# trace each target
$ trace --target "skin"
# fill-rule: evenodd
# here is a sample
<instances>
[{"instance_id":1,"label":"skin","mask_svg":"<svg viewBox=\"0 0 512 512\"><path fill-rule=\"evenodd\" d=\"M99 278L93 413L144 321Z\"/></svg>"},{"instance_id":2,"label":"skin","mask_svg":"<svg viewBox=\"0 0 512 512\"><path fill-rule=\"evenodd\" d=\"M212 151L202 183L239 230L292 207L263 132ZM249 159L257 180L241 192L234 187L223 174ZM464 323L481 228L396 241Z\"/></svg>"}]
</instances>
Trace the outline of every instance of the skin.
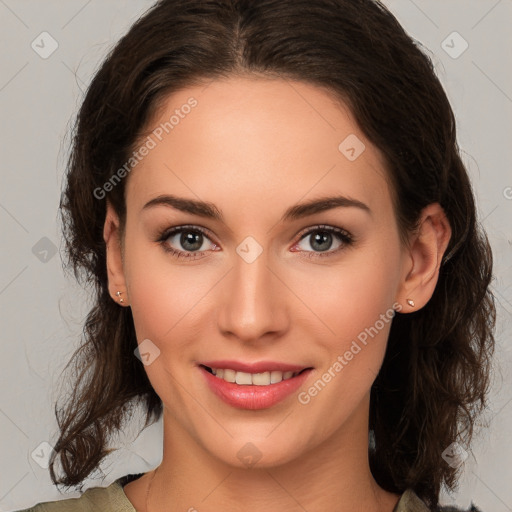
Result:
<instances>
[{"instance_id":1,"label":"skin","mask_svg":"<svg viewBox=\"0 0 512 512\"><path fill-rule=\"evenodd\" d=\"M254 411L232 408L210 392L196 365L198 361L225 359L286 362L315 368L299 391L307 390L347 351L357 336L398 303L403 315L426 305L437 283L441 259L452 231L439 204L431 204L423 211L420 229L410 236L408 246L401 246L383 158L358 128L349 110L320 88L301 82L238 76L175 92L149 126L155 129L193 96L199 103L131 172L126 183L127 218L124 239L120 234L118 217L109 203L104 229L110 294L123 291L124 307L131 307L138 341L150 338L161 354L145 369L153 387L164 403L164 456L156 474L152 471L123 488L136 510L146 510L146 492L153 476L148 511L274 511L318 510L391 512L400 497L377 486L368 465L368 422L370 389L383 360L391 322L387 323L308 404L300 404L296 392L272 408ZM186 224L205 228L212 234L203 238L200 258L187 260L172 257L157 240L159 231ZM280 222L284 210L297 203L332 195L345 195L367 204L372 213L353 207L335 208L292 221ZM224 223L161 206L141 211L148 201L164 193L214 203L224 216ZM314 231L301 240L304 232L321 224L341 228L354 235L354 244L345 246L333 235L331 245L323 252L314 245ZM349 161L337 148L349 134L355 134L367 148L355 161ZM235 250L247 236L253 237L264 250L254 262L246 263ZM236 455L246 443L252 443L262 457L250 468ZM174 249L187 252L176 235L166 240ZM408 297L414 299L415 307L406 304ZM307 258L328 252L330 256Z\"/></svg>"}]
</instances>

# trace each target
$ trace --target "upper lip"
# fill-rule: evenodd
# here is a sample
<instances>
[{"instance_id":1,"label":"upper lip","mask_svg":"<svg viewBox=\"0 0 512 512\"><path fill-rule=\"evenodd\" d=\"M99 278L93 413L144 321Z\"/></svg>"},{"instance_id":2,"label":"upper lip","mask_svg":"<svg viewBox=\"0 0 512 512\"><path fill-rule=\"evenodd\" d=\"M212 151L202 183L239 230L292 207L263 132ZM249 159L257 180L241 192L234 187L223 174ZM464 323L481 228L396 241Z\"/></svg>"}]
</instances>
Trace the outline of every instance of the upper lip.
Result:
<instances>
[{"instance_id":1,"label":"upper lip","mask_svg":"<svg viewBox=\"0 0 512 512\"><path fill-rule=\"evenodd\" d=\"M297 372L311 367L300 365L295 365L286 363L271 361L263 361L250 363L230 360L218 360L214 361L203 361L198 364L216 369L231 369L235 371L250 373L262 373L268 371L280 371L284 372L288 371Z\"/></svg>"}]
</instances>

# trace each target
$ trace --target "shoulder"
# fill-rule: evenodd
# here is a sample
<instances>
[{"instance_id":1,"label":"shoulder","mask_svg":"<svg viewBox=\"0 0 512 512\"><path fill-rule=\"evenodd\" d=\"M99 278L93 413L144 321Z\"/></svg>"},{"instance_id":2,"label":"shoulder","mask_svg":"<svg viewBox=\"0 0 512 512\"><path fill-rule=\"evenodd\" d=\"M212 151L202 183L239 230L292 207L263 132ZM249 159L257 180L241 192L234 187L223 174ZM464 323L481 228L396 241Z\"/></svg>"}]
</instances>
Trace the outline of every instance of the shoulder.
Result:
<instances>
[{"instance_id":1,"label":"shoulder","mask_svg":"<svg viewBox=\"0 0 512 512\"><path fill-rule=\"evenodd\" d=\"M394 512L431 512L427 506L416 494L413 489L407 489L401 496L393 511Z\"/></svg>"},{"instance_id":2,"label":"shoulder","mask_svg":"<svg viewBox=\"0 0 512 512\"><path fill-rule=\"evenodd\" d=\"M439 507L437 511L435 512L482 512L482 510L473 505L473 503L469 509L463 509L450 506Z\"/></svg>"},{"instance_id":3,"label":"shoulder","mask_svg":"<svg viewBox=\"0 0 512 512\"><path fill-rule=\"evenodd\" d=\"M135 512L135 510L123 491L122 485L123 479L118 479L107 487L95 487L87 489L80 497L48 502L40 503L32 507L18 512L89 512L92 510L107 510L110 512Z\"/></svg>"},{"instance_id":4,"label":"shoulder","mask_svg":"<svg viewBox=\"0 0 512 512\"><path fill-rule=\"evenodd\" d=\"M483 512L478 508L473 503L469 509L463 509L451 506L440 506L434 509L430 509L418 496L412 489L407 489L401 496L393 512Z\"/></svg>"}]
</instances>

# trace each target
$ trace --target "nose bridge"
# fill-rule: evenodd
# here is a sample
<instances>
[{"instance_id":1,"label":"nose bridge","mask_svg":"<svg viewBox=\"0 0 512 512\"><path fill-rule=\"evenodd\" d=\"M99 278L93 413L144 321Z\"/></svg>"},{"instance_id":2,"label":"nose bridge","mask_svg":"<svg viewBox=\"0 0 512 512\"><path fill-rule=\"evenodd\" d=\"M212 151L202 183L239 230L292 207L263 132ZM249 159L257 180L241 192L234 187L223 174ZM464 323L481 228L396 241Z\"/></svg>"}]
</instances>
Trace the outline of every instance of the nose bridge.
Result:
<instances>
[{"instance_id":1,"label":"nose bridge","mask_svg":"<svg viewBox=\"0 0 512 512\"><path fill-rule=\"evenodd\" d=\"M269 267L268 251L264 251L262 247L255 244L253 240L246 240L237 247L237 253L234 258L234 266L226 282L219 319L219 326L222 331L231 333L240 339L247 340L257 339L266 333L280 330L283 326L284 311L282 297L277 289L278 281Z\"/></svg>"}]
</instances>

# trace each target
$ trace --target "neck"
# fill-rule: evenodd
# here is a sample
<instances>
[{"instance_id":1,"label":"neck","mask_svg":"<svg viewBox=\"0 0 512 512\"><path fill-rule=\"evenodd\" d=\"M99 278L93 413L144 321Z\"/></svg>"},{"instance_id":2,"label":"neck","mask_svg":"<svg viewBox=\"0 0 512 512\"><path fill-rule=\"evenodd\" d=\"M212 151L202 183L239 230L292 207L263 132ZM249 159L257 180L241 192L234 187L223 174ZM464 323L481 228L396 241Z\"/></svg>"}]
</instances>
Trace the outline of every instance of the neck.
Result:
<instances>
[{"instance_id":1,"label":"neck","mask_svg":"<svg viewBox=\"0 0 512 512\"><path fill-rule=\"evenodd\" d=\"M270 467L234 467L212 456L173 419L164 407L164 449L163 460L151 485L147 512L174 511L240 510L246 512L255 512L263 510L270 512L294 512L299 509L344 512L363 510L367 512L391 512L400 496L386 492L377 485L369 469L367 417L345 424L343 429L335 433L314 449L287 463Z\"/></svg>"}]
</instances>

